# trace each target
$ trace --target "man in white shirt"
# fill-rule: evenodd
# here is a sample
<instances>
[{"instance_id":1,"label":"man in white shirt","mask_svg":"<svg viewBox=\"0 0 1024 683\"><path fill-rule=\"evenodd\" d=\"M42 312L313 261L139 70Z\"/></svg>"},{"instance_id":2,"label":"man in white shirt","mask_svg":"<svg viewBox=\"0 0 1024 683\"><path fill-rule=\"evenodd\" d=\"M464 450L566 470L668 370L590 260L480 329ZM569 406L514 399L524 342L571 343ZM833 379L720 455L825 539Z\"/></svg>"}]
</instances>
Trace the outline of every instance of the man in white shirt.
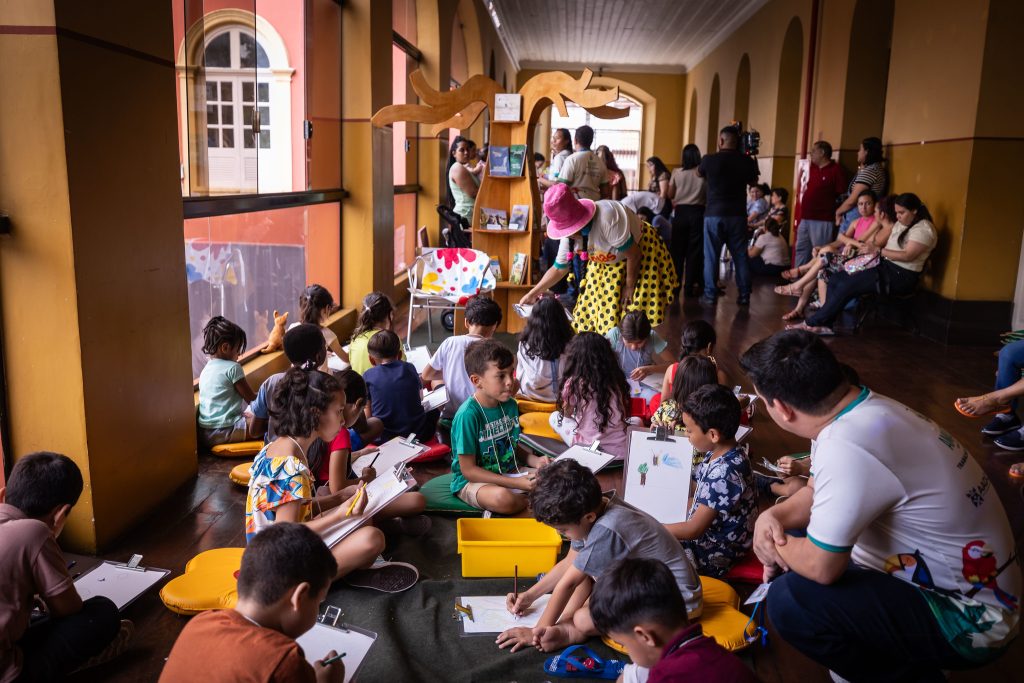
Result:
<instances>
[{"instance_id":1,"label":"man in white shirt","mask_svg":"<svg viewBox=\"0 0 1024 683\"><path fill-rule=\"evenodd\" d=\"M595 200L610 198L608 171L604 161L590 150L594 139L594 130L589 126L585 125L577 128L575 135L575 152L565 160L558 174L558 181L569 184L580 198Z\"/></svg>"},{"instance_id":2,"label":"man in white shirt","mask_svg":"<svg viewBox=\"0 0 1024 683\"><path fill-rule=\"evenodd\" d=\"M766 567L766 580L775 577L767 599L767 613L781 637L844 679L879 681L941 680L941 670L976 667L997 658L1018 632L1021 574L1006 513L987 475L965 449L937 425L898 402L848 383L830 349L812 333L796 330L779 333L752 346L740 359L772 418L786 431L812 440L812 471L807 487L758 517L753 548ZM806 528L806 537L787 536L786 530Z\"/></svg>"}]
</instances>

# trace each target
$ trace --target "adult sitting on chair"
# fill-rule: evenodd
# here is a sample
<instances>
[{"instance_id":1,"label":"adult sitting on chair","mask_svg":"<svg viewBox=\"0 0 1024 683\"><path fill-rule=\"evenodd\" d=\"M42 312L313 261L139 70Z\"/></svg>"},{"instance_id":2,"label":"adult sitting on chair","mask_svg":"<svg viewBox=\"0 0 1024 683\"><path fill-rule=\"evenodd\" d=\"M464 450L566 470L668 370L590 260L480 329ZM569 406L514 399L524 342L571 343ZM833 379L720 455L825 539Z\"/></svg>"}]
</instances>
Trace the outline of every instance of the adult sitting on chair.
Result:
<instances>
[{"instance_id":1,"label":"adult sitting on chair","mask_svg":"<svg viewBox=\"0 0 1024 683\"><path fill-rule=\"evenodd\" d=\"M786 431L812 441L813 474L804 488L761 514L755 525L753 549L765 567L765 581L773 579L766 612L780 636L805 655L850 681L943 681L942 670L978 667L997 658L1017 634L1022 583L1012 531L1000 499L978 462L942 428L898 402L849 383L834 355L822 341L805 332L785 331L753 345L739 359L773 420ZM806 529L806 538L786 535L790 529Z\"/></svg>"},{"instance_id":2,"label":"adult sitting on chair","mask_svg":"<svg viewBox=\"0 0 1024 683\"><path fill-rule=\"evenodd\" d=\"M802 323L788 327L803 329L819 334L833 335L833 324L850 300L862 295L875 292L888 295L902 296L912 293L917 285L924 265L937 243L937 233L927 208L914 193L904 193L895 198L896 223L893 227L885 247L880 250L872 241L865 244L861 253L879 252L879 266L854 273L838 272L829 279L826 300L823 306Z\"/></svg>"},{"instance_id":3,"label":"adult sitting on chair","mask_svg":"<svg viewBox=\"0 0 1024 683\"><path fill-rule=\"evenodd\" d=\"M549 189L544 196L544 212L548 219L548 235L561 241L553 269L548 269L537 284L518 302L523 305L531 304L568 274L574 253L588 253L587 284L574 309L574 326L577 332L592 331L604 334L616 326L627 310L644 310L653 327L662 322L677 281L674 267L667 249L652 227L641 222L637 214L615 201L577 199L568 185L560 184Z\"/></svg>"}]
</instances>

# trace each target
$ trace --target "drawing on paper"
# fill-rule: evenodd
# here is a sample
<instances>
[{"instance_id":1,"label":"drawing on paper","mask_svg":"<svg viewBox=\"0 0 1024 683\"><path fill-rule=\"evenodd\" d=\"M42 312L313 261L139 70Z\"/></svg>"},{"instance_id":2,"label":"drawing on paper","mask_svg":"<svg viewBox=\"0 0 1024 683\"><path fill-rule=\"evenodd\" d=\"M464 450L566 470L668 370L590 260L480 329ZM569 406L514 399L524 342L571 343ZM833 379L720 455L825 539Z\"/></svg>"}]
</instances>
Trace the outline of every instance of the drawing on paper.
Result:
<instances>
[{"instance_id":1,"label":"drawing on paper","mask_svg":"<svg viewBox=\"0 0 1024 683\"><path fill-rule=\"evenodd\" d=\"M640 475L640 486L646 486L646 482L647 476L649 470L647 462L643 462L638 466L637 470Z\"/></svg>"},{"instance_id":2,"label":"drawing on paper","mask_svg":"<svg viewBox=\"0 0 1024 683\"><path fill-rule=\"evenodd\" d=\"M635 430L631 434L626 466L627 475L624 484L624 500L652 516L663 524L686 521L686 497L689 491L691 470L691 446L687 440L676 436L667 441L655 441L649 431Z\"/></svg>"},{"instance_id":3,"label":"drawing on paper","mask_svg":"<svg viewBox=\"0 0 1024 683\"><path fill-rule=\"evenodd\" d=\"M472 608L473 621L463 617L463 629L466 634L482 634L501 633L509 628L518 627L535 627L551 595L543 595L524 613L517 618L508 611L505 596L475 596L461 597L462 605Z\"/></svg>"}]
</instances>

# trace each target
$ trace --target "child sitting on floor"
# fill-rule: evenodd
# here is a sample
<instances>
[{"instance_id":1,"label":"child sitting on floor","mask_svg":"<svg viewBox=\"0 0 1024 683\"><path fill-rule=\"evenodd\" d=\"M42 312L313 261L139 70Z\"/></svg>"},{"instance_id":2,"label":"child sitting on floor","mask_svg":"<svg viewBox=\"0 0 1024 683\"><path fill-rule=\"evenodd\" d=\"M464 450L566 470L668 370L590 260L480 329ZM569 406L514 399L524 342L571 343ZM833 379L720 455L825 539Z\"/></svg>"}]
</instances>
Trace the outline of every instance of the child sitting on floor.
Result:
<instances>
[{"instance_id":1,"label":"child sitting on floor","mask_svg":"<svg viewBox=\"0 0 1024 683\"><path fill-rule=\"evenodd\" d=\"M508 629L498 637L499 647L512 646L512 652L529 645L545 651L560 649L598 634L591 616L587 600L595 582L600 583L608 570L616 561L629 558L645 558L660 561L667 566L685 600L685 612L692 618L700 617L704 605L699 577L677 541L652 517L619 500L603 497L597 478L589 469L574 460L560 460L540 470L530 498L530 504L535 518L570 539L570 549L566 557L532 587L516 595L509 593L506 600L508 608L513 614L521 614L543 594L553 593L535 628L521 627ZM571 601L574 610L564 613Z\"/></svg>"},{"instance_id":2,"label":"child sitting on floor","mask_svg":"<svg viewBox=\"0 0 1024 683\"><path fill-rule=\"evenodd\" d=\"M69 457L49 452L39 452L20 457L12 468L6 488L0 486L0 587L0 681L58 681L77 670L106 662L121 653L135 630L131 621L121 621L117 606L107 597L95 596L83 601L76 589L65 559L57 542L69 514L83 492L83 478L77 465ZM49 619L29 625L37 596L45 606Z\"/></svg>"},{"instance_id":3,"label":"child sitting on floor","mask_svg":"<svg viewBox=\"0 0 1024 683\"><path fill-rule=\"evenodd\" d=\"M290 681L341 682L344 678L344 659L324 666L324 661L338 655L336 651L307 653L319 658L311 665L296 640L315 625L319 609L337 572L336 561L320 537L301 524L279 523L259 534L245 549L237 577L237 603L233 609L207 611L192 618L182 631L172 649L159 679L160 683L190 683L199 677L209 681L241 680L240 672L258 673L252 680L284 683Z\"/></svg>"},{"instance_id":4,"label":"child sitting on floor","mask_svg":"<svg viewBox=\"0 0 1024 683\"><path fill-rule=\"evenodd\" d=\"M327 357L336 356L345 362L349 361L348 354L343 350L335 333L324 323L335 308L335 303L329 290L318 284L314 284L307 287L299 297L299 313L300 321L291 325L289 330L302 323L316 325L324 337L328 353ZM331 372L326 358L318 368L324 372Z\"/></svg>"},{"instance_id":5,"label":"child sitting on floor","mask_svg":"<svg viewBox=\"0 0 1024 683\"><path fill-rule=\"evenodd\" d=\"M532 400L552 403L556 401L561 375L565 366L565 348L572 338L574 332L562 306L554 297L544 296L535 303L524 329L520 332L517 356L516 377L520 382L520 395Z\"/></svg>"},{"instance_id":6,"label":"child sitting on floor","mask_svg":"<svg viewBox=\"0 0 1024 683\"><path fill-rule=\"evenodd\" d=\"M742 661L703 633L700 623L691 624L686 615L685 604L671 572L662 562L650 559L625 559L614 564L594 587L590 602L591 615L596 629L625 647L633 663L626 666L620 681L635 683L646 680L652 683L681 683L685 681L699 681L703 683L755 683L757 679Z\"/></svg>"},{"instance_id":7,"label":"child sitting on floor","mask_svg":"<svg viewBox=\"0 0 1024 683\"><path fill-rule=\"evenodd\" d=\"M397 335L389 330L382 330L369 340L368 349L372 367L364 375L370 398L368 416L379 417L385 428L380 438L382 442L398 436L408 436L413 433L419 441L424 442L434 438L441 409L425 411L422 404L421 393L422 385L421 378L412 364L400 359L401 343Z\"/></svg>"},{"instance_id":8,"label":"child sitting on floor","mask_svg":"<svg viewBox=\"0 0 1024 683\"><path fill-rule=\"evenodd\" d=\"M306 458L310 445L318 438L330 444L342 427L342 410L345 403L344 392L336 379L320 371L291 368L278 383L270 404L271 427L278 436L258 454L250 470L251 475L245 513L246 541L251 541L259 532L277 522L301 522L322 536L348 514L361 515L366 506L368 495L359 495L351 511L344 503L354 496L355 490L348 489L322 496L315 496L313 476ZM337 562L337 578L345 577L350 584L381 589L382 585L395 585L401 591L414 585L418 574L413 566L400 563L383 563L374 561L385 546L382 531L368 524L355 530L330 549Z\"/></svg>"},{"instance_id":9,"label":"child sitting on floor","mask_svg":"<svg viewBox=\"0 0 1024 683\"><path fill-rule=\"evenodd\" d=\"M718 367L718 363L712 354L717 340L717 335L711 324L703 320L692 320L684 326L681 336L680 362L684 357L696 355L706 357L715 365L719 384L729 386L728 376ZM663 397L670 395L675 373L679 363L673 363L666 370L661 393Z\"/></svg>"},{"instance_id":10,"label":"child sitting on floor","mask_svg":"<svg viewBox=\"0 0 1024 683\"><path fill-rule=\"evenodd\" d=\"M742 559L752 548L753 532L758 510L751 469L745 453L736 444L735 435L739 426L741 409L737 397L727 388L717 384L700 387L687 398L683 406L683 419L689 439L695 450L705 454L703 461L690 474L695 486L686 521L665 525L674 537L683 541L684 548L702 575L720 577L729 571L734 563Z\"/></svg>"},{"instance_id":11,"label":"child sitting on floor","mask_svg":"<svg viewBox=\"0 0 1024 683\"><path fill-rule=\"evenodd\" d=\"M621 460L625 458L629 444L627 428L631 421L627 416L629 412L629 390L624 373L607 340L595 332L581 332L567 345L565 366L560 394L554 411L549 418L550 427L570 446L578 443L588 446L599 440L599 449Z\"/></svg>"},{"instance_id":12,"label":"child sitting on floor","mask_svg":"<svg viewBox=\"0 0 1024 683\"><path fill-rule=\"evenodd\" d=\"M466 400L472 396L476 390L465 362L465 357L468 346L479 340L491 338L502 319L502 308L492 299L477 295L469 298L465 310L465 323L467 334L448 337L441 344L422 373L422 378L425 383L441 378L448 389L449 401L444 408L442 415L450 420Z\"/></svg>"},{"instance_id":13,"label":"child sitting on floor","mask_svg":"<svg viewBox=\"0 0 1024 683\"><path fill-rule=\"evenodd\" d=\"M512 395L514 358L510 350L496 340L484 339L470 344L465 352L465 366L475 391L459 408L452 425L452 480L450 489L453 494L469 505L501 514L514 515L527 508L526 497L516 492L533 490L534 471L520 469L518 406ZM529 467L538 468L546 466L546 459L530 454L523 458Z\"/></svg>"},{"instance_id":14,"label":"child sitting on floor","mask_svg":"<svg viewBox=\"0 0 1024 683\"><path fill-rule=\"evenodd\" d=\"M618 360L619 365L627 377L631 395L649 400L657 393L655 389L640 382L650 374L664 373L671 363L671 356L667 351L667 342L654 332L645 312L641 310L627 312L617 327L611 329L606 336Z\"/></svg>"},{"instance_id":15,"label":"child sitting on floor","mask_svg":"<svg viewBox=\"0 0 1024 683\"><path fill-rule=\"evenodd\" d=\"M684 357L677 365L671 387L671 393L663 396L661 402L651 419L652 427L664 427L674 431L683 429L682 407L688 396L701 386L718 383L717 368L707 356L694 355Z\"/></svg>"},{"instance_id":16,"label":"child sitting on floor","mask_svg":"<svg viewBox=\"0 0 1024 683\"><path fill-rule=\"evenodd\" d=\"M351 368L362 375L373 366L369 357L368 344L370 339L382 330L394 330L395 305L387 295L379 291L374 291L365 296L362 303L362 309L350 342L349 351L349 360ZM400 355L401 359L405 361L405 355L403 350Z\"/></svg>"},{"instance_id":17,"label":"child sitting on floor","mask_svg":"<svg viewBox=\"0 0 1024 683\"><path fill-rule=\"evenodd\" d=\"M378 446L370 445L356 452L352 452L351 429L341 428L328 449L329 455L316 469L318 482L327 482L327 490L331 493L336 493L348 487L358 486L362 482L369 483L377 477L377 470L372 467L363 468L356 479L348 477L352 471L352 463L356 458L376 451ZM426 506L426 498L420 492L405 492L375 515L373 523L387 533L394 531L420 537L431 528L430 519L421 514ZM350 427L362 413L368 399L365 379L350 368L334 375L344 389L345 403L342 414L344 424Z\"/></svg>"},{"instance_id":18,"label":"child sitting on floor","mask_svg":"<svg viewBox=\"0 0 1024 683\"><path fill-rule=\"evenodd\" d=\"M256 396L246 380L243 369L237 361L246 346L246 334L240 327L222 316L213 316L205 327L203 351L211 357L199 376L198 433L200 444L207 449L217 445L244 441L247 437L246 419L243 414L246 402L254 401Z\"/></svg>"}]
</instances>

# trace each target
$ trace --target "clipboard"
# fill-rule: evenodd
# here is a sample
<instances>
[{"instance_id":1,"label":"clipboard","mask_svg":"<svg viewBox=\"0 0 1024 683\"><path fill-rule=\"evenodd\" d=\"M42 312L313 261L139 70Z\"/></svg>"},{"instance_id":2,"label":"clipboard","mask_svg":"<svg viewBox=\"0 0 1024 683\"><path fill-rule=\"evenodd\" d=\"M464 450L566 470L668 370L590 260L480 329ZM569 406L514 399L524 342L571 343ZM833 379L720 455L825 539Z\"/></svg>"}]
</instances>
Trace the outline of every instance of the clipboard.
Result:
<instances>
[{"instance_id":1,"label":"clipboard","mask_svg":"<svg viewBox=\"0 0 1024 683\"><path fill-rule=\"evenodd\" d=\"M577 444L569 448L556 458L555 457L554 463L564 459L571 459L576 461L588 468L595 474L615 460L616 456L599 450L600 441L596 441L589 446L584 446Z\"/></svg>"},{"instance_id":2,"label":"clipboard","mask_svg":"<svg viewBox=\"0 0 1024 683\"><path fill-rule=\"evenodd\" d=\"M378 450L359 457L351 465L352 471L358 475L364 469L372 462L377 472L383 472L393 470L427 451L428 447L418 442L413 435L409 437L396 437L381 445Z\"/></svg>"},{"instance_id":3,"label":"clipboard","mask_svg":"<svg viewBox=\"0 0 1024 683\"><path fill-rule=\"evenodd\" d=\"M102 562L92 569L84 573L73 582L82 600L101 595L112 600L121 612L144 593L155 586L170 574L170 570L140 566L142 555L133 555L132 559L125 563L106 561Z\"/></svg>"},{"instance_id":4,"label":"clipboard","mask_svg":"<svg viewBox=\"0 0 1024 683\"><path fill-rule=\"evenodd\" d=\"M665 376L665 373L652 373L644 377L639 383L643 384L657 392L661 392Z\"/></svg>"},{"instance_id":5,"label":"clipboard","mask_svg":"<svg viewBox=\"0 0 1024 683\"><path fill-rule=\"evenodd\" d=\"M408 347L405 349L406 361L412 363L416 369L418 374L422 374L429 363L431 355L427 346L419 346L417 347Z\"/></svg>"},{"instance_id":6,"label":"clipboard","mask_svg":"<svg viewBox=\"0 0 1024 683\"><path fill-rule=\"evenodd\" d=\"M533 308L533 304L528 304L524 305L516 303L512 305L513 310L522 318L526 319L531 316ZM565 313L567 318L570 322L574 322L574 318L571 312L567 309L563 307Z\"/></svg>"},{"instance_id":7,"label":"clipboard","mask_svg":"<svg viewBox=\"0 0 1024 683\"><path fill-rule=\"evenodd\" d=\"M450 401L447 385L441 384L435 389L426 393L421 400L421 404L425 412L428 412L446 405Z\"/></svg>"},{"instance_id":8,"label":"clipboard","mask_svg":"<svg viewBox=\"0 0 1024 683\"><path fill-rule=\"evenodd\" d=\"M322 660L331 649L346 655L342 660L345 666L344 683L350 683L376 641L379 634L345 623L336 623L341 616L341 609L335 606L328 606L315 625L295 641L301 646L307 660L311 664Z\"/></svg>"},{"instance_id":9,"label":"clipboard","mask_svg":"<svg viewBox=\"0 0 1024 683\"><path fill-rule=\"evenodd\" d=\"M392 470L384 470L372 481L364 487L364 495L369 496L365 510L358 516L346 517L342 511L348 507L348 500L339 509L329 511L327 515L333 515L336 523L321 532L321 538L329 548L335 546L348 535L371 520L374 515L415 484L415 480L408 476L404 468L400 472Z\"/></svg>"},{"instance_id":10,"label":"clipboard","mask_svg":"<svg viewBox=\"0 0 1024 683\"><path fill-rule=\"evenodd\" d=\"M635 430L630 433L630 443L624 471L623 500L650 515L663 524L686 521L688 511L686 499L690 486L693 457L693 448L685 436L672 436L666 428L658 428L653 431Z\"/></svg>"}]
</instances>

